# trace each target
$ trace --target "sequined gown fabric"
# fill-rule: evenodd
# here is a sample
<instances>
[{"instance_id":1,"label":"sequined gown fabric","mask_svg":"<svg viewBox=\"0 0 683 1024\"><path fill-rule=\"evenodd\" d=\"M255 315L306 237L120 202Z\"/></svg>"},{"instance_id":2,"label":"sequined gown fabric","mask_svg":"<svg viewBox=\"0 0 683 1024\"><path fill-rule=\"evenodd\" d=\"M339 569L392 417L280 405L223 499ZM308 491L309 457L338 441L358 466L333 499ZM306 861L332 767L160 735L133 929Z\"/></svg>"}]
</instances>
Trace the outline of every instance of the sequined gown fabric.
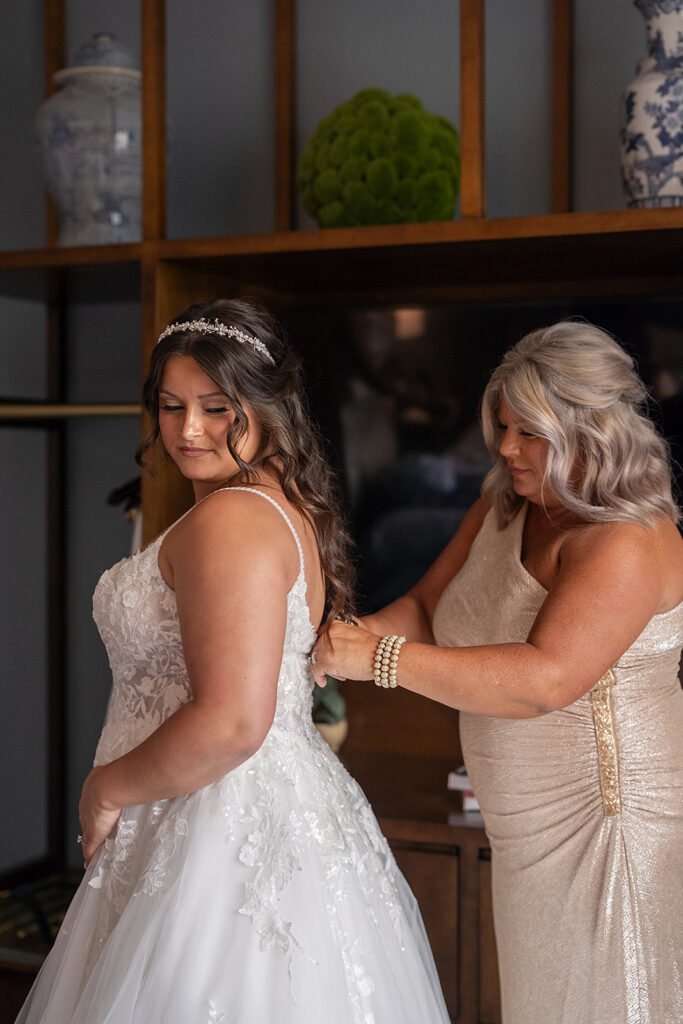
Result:
<instances>
[{"instance_id":1,"label":"sequined gown fabric","mask_svg":"<svg viewBox=\"0 0 683 1024\"><path fill-rule=\"evenodd\" d=\"M501 979L504 1024L679 1024L683 1019L681 976L683 941L683 695L677 677L683 637L683 604L651 619L639 637L591 692L566 708L534 719L508 720L460 713L461 741L468 772L481 807L492 849L494 915ZM486 517L464 567L444 591L434 617L434 634L439 645L464 646L525 641L547 592L520 563L526 505L504 531L498 531L492 510Z\"/></svg>"},{"instance_id":2,"label":"sequined gown fabric","mask_svg":"<svg viewBox=\"0 0 683 1024\"><path fill-rule=\"evenodd\" d=\"M300 574L288 596L287 622L274 722L259 752L222 779L188 796L124 809L117 833L93 859L17 1024L353 1024L446 1024L448 1018L419 911L362 792L313 727L311 715L313 681L307 656L315 637L308 613L301 546L288 519L299 550ZM134 748L192 695L184 660L174 593L165 584L157 566L160 538L143 552L119 563L103 575L94 595L94 616L109 655L113 676L112 699L94 761L104 764Z\"/></svg>"}]
</instances>

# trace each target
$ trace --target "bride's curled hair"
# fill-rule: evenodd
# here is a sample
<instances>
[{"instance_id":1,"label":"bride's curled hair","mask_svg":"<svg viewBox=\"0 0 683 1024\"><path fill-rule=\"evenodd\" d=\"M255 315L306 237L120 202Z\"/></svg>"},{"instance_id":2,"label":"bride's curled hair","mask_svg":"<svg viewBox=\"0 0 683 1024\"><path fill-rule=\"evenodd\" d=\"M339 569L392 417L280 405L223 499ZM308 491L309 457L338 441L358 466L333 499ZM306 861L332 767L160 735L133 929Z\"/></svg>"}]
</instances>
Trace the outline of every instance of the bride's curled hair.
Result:
<instances>
[{"instance_id":1,"label":"bride's curled hair","mask_svg":"<svg viewBox=\"0 0 683 1024\"><path fill-rule=\"evenodd\" d=\"M135 459L144 467L146 454L159 438L159 390L165 365L172 355L189 355L227 397L236 416L227 433L226 444L239 469L226 484L258 484L260 468L275 474L288 501L310 522L314 530L326 584L326 620L353 612L354 569L349 557L350 541L340 515L340 499L331 469L323 455L321 442L306 407L301 359L296 351L286 342L282 328L264 307L248 299L218 299L191 306L170 323L179 324L202 320L231 327L258 340L267 351L242 340L190 328L164 336L152 353L149 373L143 388L143 403L152 420L152 431L140 446ZM249 428L245 404L253 410L261 432L261 443L249 464L240 457L237 447Z\"/></svg>"},{"instance_id":2,"label":"bride's curled hair","mask_svg":"<svg viewBox=\"0 0 683 1024\"><path fill-rule=\"evenodd\" d=\"M646 414L647 393L630 356L606 332L586 322L566 320L531 332L507 352L491 377L482 399L482 419L485 442L496 462L484 481L482 493L493 502L501 528L515 514L524 499L515 493L505 459L501 456L498 423L501 398L530 432L548 441L549 448L542 490L586 523L628 521L651 527L657 517L678 522L681 514L672 497L670 460L667 445Z\"/></svg>"}]
</instances>

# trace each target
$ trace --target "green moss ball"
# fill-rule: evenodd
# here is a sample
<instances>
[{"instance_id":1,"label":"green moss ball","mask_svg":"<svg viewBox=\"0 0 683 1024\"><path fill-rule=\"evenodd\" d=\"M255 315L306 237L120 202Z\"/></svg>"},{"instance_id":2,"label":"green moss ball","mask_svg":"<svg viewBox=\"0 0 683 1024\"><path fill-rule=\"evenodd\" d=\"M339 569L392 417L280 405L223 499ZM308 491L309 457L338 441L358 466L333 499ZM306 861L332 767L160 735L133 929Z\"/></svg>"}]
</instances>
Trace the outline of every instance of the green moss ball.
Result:
<instances>
[{"instance_id":1,"label":"green moss ball","mask_svg":"<svg viewBox=\"0 0 683 1024\"><path fill-rule=\"evenodd\" d=\"M302 153L297 170L297 183L305 209L322 228L445 220L453 219L460 183L460 153L458 132L445 118L427 113L417 98L408 94L394 96L382 89L364 89L323 119Z\"/></svg>"}]
</instances>

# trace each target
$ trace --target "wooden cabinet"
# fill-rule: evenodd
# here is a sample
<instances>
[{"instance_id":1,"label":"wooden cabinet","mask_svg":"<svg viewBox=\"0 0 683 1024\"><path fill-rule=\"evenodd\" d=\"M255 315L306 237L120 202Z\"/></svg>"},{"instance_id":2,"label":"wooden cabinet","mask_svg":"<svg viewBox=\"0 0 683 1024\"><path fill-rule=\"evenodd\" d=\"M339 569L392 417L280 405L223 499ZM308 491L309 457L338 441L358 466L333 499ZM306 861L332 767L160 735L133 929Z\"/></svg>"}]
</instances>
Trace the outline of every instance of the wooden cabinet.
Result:
<instances>
[{"instance_id":1,"label":"wooden cabinet","mask_svg":"<svg viewBox=\"0 0 683 1024\"><path fill-rule=\"evenodd\" d=\"M382 819L382 827L389 840L398 864L417 898L429 937L450 1017L454 1024L500 1024L500 998L490 893L490 852L480 821L467 823L464 814L462 822L440 825Z\"/></svg>"}]
</instances>

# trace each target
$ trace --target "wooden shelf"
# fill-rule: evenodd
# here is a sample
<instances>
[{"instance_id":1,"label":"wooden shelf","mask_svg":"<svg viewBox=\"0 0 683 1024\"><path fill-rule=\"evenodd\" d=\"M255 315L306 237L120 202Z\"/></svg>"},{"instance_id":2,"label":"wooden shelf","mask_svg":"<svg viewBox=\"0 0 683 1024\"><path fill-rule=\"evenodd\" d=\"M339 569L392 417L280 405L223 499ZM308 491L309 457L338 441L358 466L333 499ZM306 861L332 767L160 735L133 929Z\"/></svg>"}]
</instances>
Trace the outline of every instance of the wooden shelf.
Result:
<instances>
[{"instance_id":1,"label":"wooden shelf","mask_svg":"<svg viewBox=\"0 0 683 1024\"><path fill-rule=\"evenodd\" d=\"M226 289L255 290L285 302L397 301L452 299L462 301L513 297L544 298L601 294L640 295L679 292L683 283L680 254L683 247L683 208L608 211L597 213L565 213L500 219L468 218L457 221L328 230L287 231L227 237L147 241L137 244L22 250L0 253L0 271L48 270L54 268L103 267L107 265L174 263L189 273L208 274L226 281Z\"/></svg>"},{"instance_id":2,"label":"wooden shelf","mask_svg":"<svg viewBox=\"0 0 683 1024\"><path fill-rule=\"evenodd\" d=\"M570 235L616 234L626 232L673 231L683 229L683 208L620 210L584 213L564 213L504 218L464 218L450 221L349 228L300 230L237 236L166 240L157 242L159 258L182 258L211 256L234 253L251 254L262 253L347 250L394 246L435 245L541 237L555 238Z\"/></svg>"},{"instance_id":3,"label":"wooden shelf","mask_svg":"<svg viewBox=\"0 0 683 1024\"><path fill-rule=\"evenodd\" d=\"M185 270L217 275L242 287L268 294L284 302L325 303L361 301L402 302L440 300L476 301L482 299L577 297L584 295L645 295L678 292L683 284L680 255L683 244L683 209L575 213L500 219L470 218L459 221L366 228L289 232L235 237L159 241L158 258L182 265Z\"/></svg>"},{"instance_id":4,"label":"wooden shelf","mask_svg":"<svg viewBox=\"0 0 683 1024\"><path fill-rule=\"evenodd\" d=\"M132 262L138 261L142 255L142 243L128 243L120 245L96 245L81 247L47 247L43 248L0 251L0 269L28 269L62 267L89 266L93 264Z\"/></svg>"},{"instance_id":5,"label":"wooden shelf","mask_svg":"<svg viewBox=\"0 0 683 1024\"><path fill-rule=\"evenodd\" d=\"M92 418L102 418L139 417L142 413L142 406L137 403L64 403L18 402L4 401L0 399L0 421L13 421L22 422Z\"/></svg>"}]
</instances>

